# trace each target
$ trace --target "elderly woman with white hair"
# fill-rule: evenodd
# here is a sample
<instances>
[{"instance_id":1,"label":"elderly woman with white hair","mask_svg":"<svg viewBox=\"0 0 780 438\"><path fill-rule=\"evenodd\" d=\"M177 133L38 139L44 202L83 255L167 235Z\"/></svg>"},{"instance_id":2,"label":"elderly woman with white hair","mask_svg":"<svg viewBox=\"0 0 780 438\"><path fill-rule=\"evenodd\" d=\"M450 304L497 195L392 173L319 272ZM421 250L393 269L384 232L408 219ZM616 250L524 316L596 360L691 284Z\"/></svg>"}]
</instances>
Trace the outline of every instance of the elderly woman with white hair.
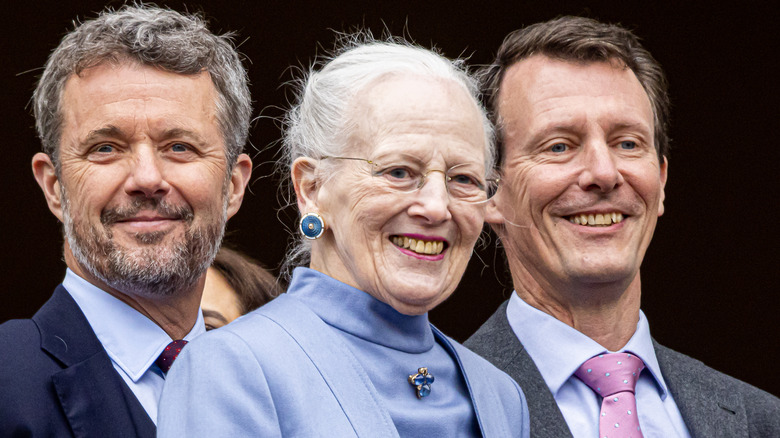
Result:
<instances>
[{"instance_id":1,"label":"elderly woman with white hair","mask_svg":"<svg viewBox=\"0 0 780 438\"><path fill-rule=\"evenodd\" d=\"M482 229L485 209L499 182L492 178L494 157L492 129L477 98L477 86L459 61L453 62L429 50L398 42L380 42L357 36L333 58L319 65L302 80L298 100L287 116L284 143L287 163L301 216L298 229L300 238L289 254L287 265L309 265L295 268L288 291L274 301L227 326L196 339L186 347L169 373L161 403L159 436L435 437L492 437L529 436L528 411L522 391L512 379L437 330L428 321L427 312L445 300L457 287Z\"/></svg>"}]
</instances>

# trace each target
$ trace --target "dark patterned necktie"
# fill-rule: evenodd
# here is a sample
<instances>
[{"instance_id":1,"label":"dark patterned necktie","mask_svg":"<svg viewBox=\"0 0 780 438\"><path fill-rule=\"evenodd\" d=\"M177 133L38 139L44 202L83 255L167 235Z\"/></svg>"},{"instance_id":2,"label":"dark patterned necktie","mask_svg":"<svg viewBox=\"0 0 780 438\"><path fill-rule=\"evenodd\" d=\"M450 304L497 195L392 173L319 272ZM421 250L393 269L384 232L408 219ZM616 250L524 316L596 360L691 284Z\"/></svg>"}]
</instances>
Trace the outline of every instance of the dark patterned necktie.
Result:
<instances>
[{"instance_id":1,"label":"dark patterned necktie","mask_svg":"<svg viewBox=\"0 0 780 438\"><path fill-rule=\"evenodd\" d=\"M181 351L184 346L189 342L185 340L174 340L166 346L158 358L155 363L162 371L163 373L167 374L173 363Z\"/></svg>"}]
</instances>

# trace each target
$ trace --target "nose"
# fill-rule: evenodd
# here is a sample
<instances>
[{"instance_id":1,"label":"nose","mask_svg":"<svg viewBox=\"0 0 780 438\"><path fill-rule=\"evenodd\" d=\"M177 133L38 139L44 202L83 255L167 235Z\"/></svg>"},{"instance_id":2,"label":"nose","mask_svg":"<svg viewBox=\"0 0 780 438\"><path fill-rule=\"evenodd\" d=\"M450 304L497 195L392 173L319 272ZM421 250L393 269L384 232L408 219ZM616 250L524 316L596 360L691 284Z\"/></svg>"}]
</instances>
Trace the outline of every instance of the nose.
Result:
<instances>
[{"instance_id":1,"label":"nose","mask_svg":"<svg viewBox=\"0 0 780 438\"><path fill-rule=\"evenodd\" d=\"M601 141L599 142L593 142L585 146L583 157L583 168L579 176L579 186L584 190L598 190L605 193L613 190L624 182L622 174L618 168L616 159L606 142Z\"/></svg>"},{"instance_id":2,"label":"nose","mask_svg":"<svg viewBox=\"0 0 780 438\"><path fill-rule=\"evenodd\" d=\"M157 155L156 150L152 147L139 147L135 152L130 164L131 168L128 176L125 182L125 193L136 196L141 195L147 197L161 197L171 189L164 176L162 160Z\"/></svg>"},{"instance_id":3,"label":"nose","mask_svg":"<svg viewBox=\"0 0 780 438\"><path fill-rule=\"evenodd\" d=\"M452 218L449 207L450 199L446 186L446 175L444 171L438 170L430 170L426 175L419 190L413 193L414 201L408 211L410 215L424 218L427 223L434 224L443 222Z\"/></svg>"}]
</instances>

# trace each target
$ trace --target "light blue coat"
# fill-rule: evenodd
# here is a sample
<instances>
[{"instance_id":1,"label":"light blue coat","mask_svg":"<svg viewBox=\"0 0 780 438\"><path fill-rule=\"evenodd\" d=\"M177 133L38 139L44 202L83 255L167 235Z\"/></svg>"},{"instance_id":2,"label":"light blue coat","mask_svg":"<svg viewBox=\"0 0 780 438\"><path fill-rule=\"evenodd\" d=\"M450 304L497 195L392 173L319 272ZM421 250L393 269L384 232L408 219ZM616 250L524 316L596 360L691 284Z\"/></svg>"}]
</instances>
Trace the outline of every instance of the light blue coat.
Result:
<instances>
[{"instance_id":1,"label":"light blue coat","mask_svg":"<svg viewBox=\"0 0 780 438\"><path fill-rule=\"evenodd\" d=\"M399 437L388 411L380 403L369 376L342 339L310 309L293 296L284 294L272 302L227 326L200 337L186 347L168 375L162 397L158 422L158 437ZM485 437L529 437L528 412L524 394L513 380L481 358L432 327L436 340L457 360L468 387L481 431Z\"/></svg>"}]
</instances>

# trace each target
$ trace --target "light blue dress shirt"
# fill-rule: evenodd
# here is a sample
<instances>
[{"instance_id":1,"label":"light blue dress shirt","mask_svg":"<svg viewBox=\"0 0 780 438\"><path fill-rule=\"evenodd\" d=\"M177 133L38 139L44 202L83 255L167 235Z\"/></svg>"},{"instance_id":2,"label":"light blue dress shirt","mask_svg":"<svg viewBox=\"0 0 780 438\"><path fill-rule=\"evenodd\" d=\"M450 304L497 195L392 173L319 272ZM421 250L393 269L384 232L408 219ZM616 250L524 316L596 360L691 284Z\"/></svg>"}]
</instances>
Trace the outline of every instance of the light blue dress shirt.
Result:
<instances>
[{"instance_id":1,"label":"light blue dress shirt","mask_svg":"<svg viewBox=\"0 0 780 438\"><path fill-rule=\"evenodd\" d=\"M507 318L513 331L540 371L556 402L574 438L598 438L599 413L601 404L601 398L573 374L581 364L593 356L607 352L602 346L587 336L550 315L525 303L514 291L507 306ZM621 351L631 352L642 359L646 367L641 374L636 386L637 412L644 437L686 437L690 436L677 406L662 377L653 346L648 323L644 314L640 311L636 332Z\"/></svg>"},{"instance_id":2,"label":"light blue dress shirt","mask_svg":"<svg viewBox=\"0 0 780 438\"><path fill-rule=\"evenodd\" d=\"M76 274L68 268L62 284L77 303L111 360L114 367L132 391L156 425L159 400L165 379L160 369L154 363L164 349L172 340L164 330L151 320L120 300L98 288ZM200 308L194 328L183 338L188 341L205 332L205 326Z\"/></svg>"}]
</instances>

